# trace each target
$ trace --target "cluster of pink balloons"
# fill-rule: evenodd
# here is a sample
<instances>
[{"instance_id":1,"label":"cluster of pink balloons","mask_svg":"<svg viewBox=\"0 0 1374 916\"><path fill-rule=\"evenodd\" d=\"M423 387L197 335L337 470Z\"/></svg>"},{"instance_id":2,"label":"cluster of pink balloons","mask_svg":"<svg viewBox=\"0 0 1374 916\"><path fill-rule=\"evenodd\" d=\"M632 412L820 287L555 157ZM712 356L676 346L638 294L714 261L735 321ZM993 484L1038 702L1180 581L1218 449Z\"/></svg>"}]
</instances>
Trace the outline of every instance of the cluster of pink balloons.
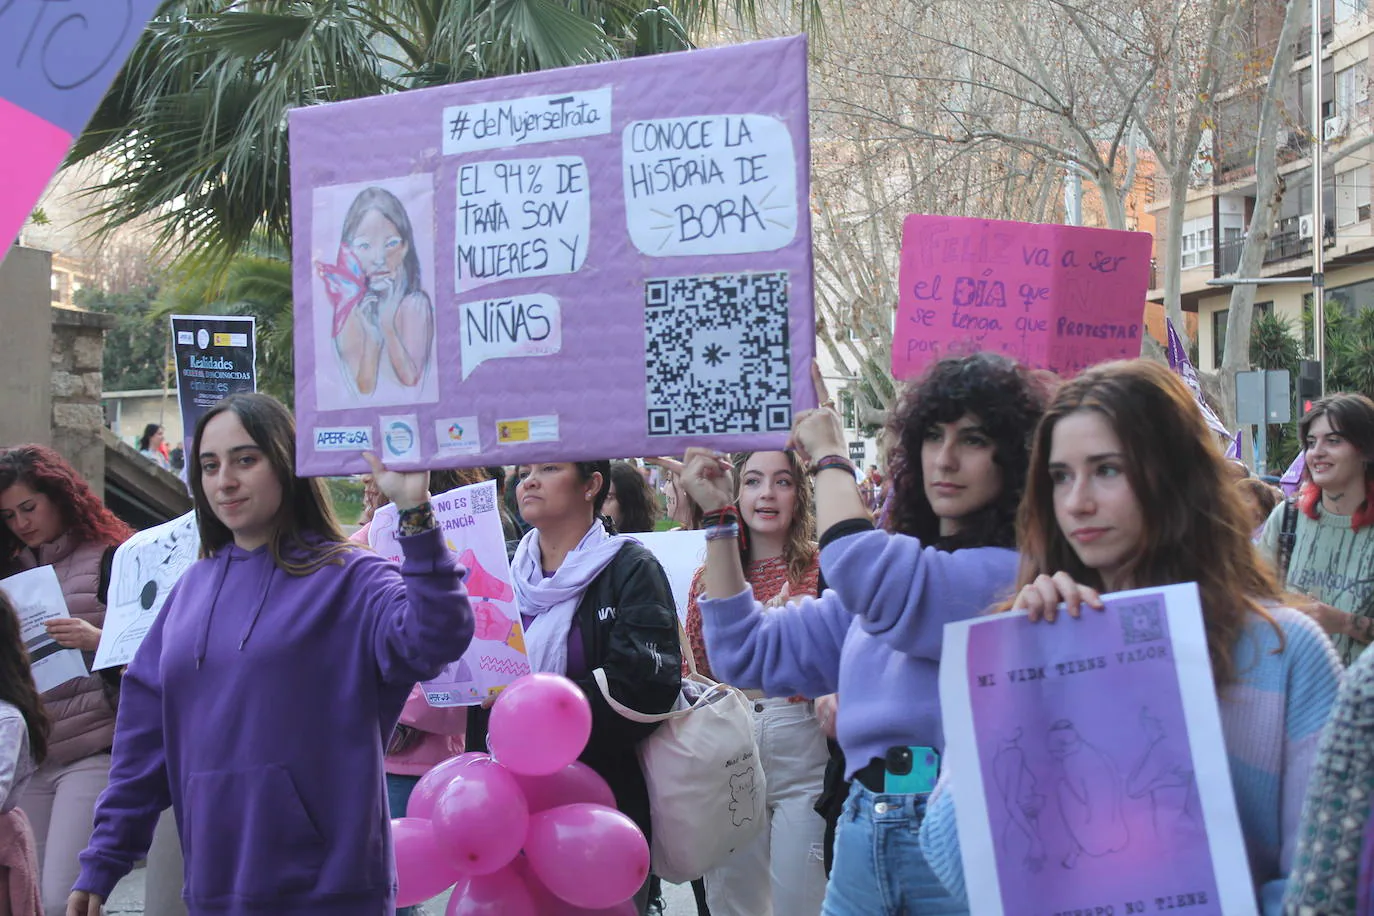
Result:
<instances>
[{"instance_id":1,"label":"cluster of pink balloons","mask_svg":"<svg viewBox=\"0 0 1374 916\"><path fill-rule=\"evenodd\" d=\"M419 781L408 802L406 817L391 821L399 886L397 906L408 906L430 899L456 884L446 916L630 916L636 912L631 900L648 876L650 853L645 838L633 821L616 809L612 790L598 774L577 760L590 735L592 716L589 703L579 688L565 677L532 673L505 689L492 709L488 731L490 754L466 753L440 763Z\"/></svg>"}]
</instances>

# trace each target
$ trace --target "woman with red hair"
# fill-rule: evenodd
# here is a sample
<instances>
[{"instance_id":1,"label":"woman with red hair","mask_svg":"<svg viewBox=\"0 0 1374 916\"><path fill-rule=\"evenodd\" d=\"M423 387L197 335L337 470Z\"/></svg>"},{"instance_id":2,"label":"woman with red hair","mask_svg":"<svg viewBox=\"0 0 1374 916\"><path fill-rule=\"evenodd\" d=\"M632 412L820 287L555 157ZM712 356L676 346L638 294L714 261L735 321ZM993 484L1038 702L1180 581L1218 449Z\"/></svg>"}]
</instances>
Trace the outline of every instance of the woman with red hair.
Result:
<instances>
[{"instance_id":1,"label":"woman with red hair","mask_svg":"<svg viewBox=\"0 0 1374 916\"><path fill-rule=\"evenodd\" d=\"M1344 664L1351 665L1374 639L1374 581L1368 573L1374 561L1374 492L1374 402L1362 394L1338 393L1317 400L1301 420L1299 429L1306 465L1297 498L1275 508L1265 524L1260 542L1263 552L1273 559L1282 586L1311 600L1304 608L1329 634Z\"/></svg>"},{"instance_id":2,"label":"woman with red hair","mask_svg":"<svg viewBox=\"0 0 1374 916\"><path fill-rule=\"evenodd\" d=\"M24 445L0 451L0 572L7 575L50 564L59 578L70 616L47 621L48 635L62 647L82 650L89 667L98 646L105 613L104 580L112 550L134 532L110 512L71 465L50 447ZM99 674L67 681L42 695L43 708L52 725L47 754L18 800L32 825L37 847L43 905L47 913L64 913L69 892L79 872L78 856L90 838L96 799L108 784L115 720L113 692Z\"/></svg>"}]
</instances>

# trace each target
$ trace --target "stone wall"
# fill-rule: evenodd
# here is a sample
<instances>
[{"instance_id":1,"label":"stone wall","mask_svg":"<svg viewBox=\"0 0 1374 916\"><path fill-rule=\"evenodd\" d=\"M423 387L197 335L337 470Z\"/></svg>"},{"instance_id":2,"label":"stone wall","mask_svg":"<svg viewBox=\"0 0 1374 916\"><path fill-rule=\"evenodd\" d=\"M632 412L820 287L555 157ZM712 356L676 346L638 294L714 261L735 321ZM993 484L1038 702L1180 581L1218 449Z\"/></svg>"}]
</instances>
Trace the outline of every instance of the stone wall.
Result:
<instances>
[{"instance_id":1,"label":"stone wall","mask_svg":"<svg viewBox=\"0 0 1374 916\"><path fill-rule=\"evenodd\" d=\"M102 434L104 414L101 404L104 335L115 323L114 316L60 307L49 307L52 325L51 366L51 445L77 469L97 494L104 498L105 446Z\"/></svg>"},{"instance_id":2,"label":"stone wall","mask_svg":"<svg viewBox=\"0 0 1374 916\"><path fill-rule=\"evenodd\" d=\"M28 443L51 444L52 381L48 355L52 347L52 325L50 311L51 255L47 252L14 245L0 263L0 343L0 376L3 380L3 405L0 409L0 447Z\"/></svg>"}]
</instances>

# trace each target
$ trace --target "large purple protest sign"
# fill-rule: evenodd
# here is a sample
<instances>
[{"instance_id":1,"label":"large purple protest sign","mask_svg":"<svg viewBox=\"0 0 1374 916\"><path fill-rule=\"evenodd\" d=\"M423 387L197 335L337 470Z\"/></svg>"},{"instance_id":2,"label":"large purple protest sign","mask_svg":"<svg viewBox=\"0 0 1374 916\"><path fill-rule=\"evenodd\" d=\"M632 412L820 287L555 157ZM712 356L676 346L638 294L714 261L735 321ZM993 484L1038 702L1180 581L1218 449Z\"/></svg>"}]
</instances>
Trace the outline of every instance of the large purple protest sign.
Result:
<instances>
[{"instance_id":1,"label":"large purple protest sign","mask_svg":"<svg viewBox=\"0 0 1374 916\"><path fill-rule=\"evenodd\" d=\"M1068 377L1098 362L1140 356L1152 241L1148 233L913 214L904 221L892 366L895 377L910 378L941 357L973 351L1001 352L1030 366Z\"/></svg>"},{"instance_id":2,"label":"large purple protest sign","mask_svg":"<svg viewBox=\"0 0 1374 916\"><path fill-rule=\"evenodd\" d=\"M941 697L966 878L973 913L1046 916L1063 912L1142 913L1183 907L1196 916L1255 913L1255 902L1232 787L1195 585L1186 585L1109 595L1105 611L1051 625L1030 623L1024 615L999 615L947 626L941 674Z\"/></svg>"},{"instance_id":3,"label":"large purple protest sign","mask_svg":"<svg viewBox=\"0 0 1374 916\"><path fill-rule=\"evenodd\" d=\"M809 367L814 354L805 38L792 38L493 79L293 111L290 119L293 198L298 470L308 476L366 471L360 452L371 448L396 467L449 467L679 453L692 444L734 449L780 448L796 411L816 405Z\"/></svg>"},{"instance_id":4,"label":"large purple protest sign","mask_svg":"<svg viewBox=\"0 0 1374 916\"><path fill-rule=\"evenodd\" d=\"M5 253L49 180L84 127L158 5L160 0L0 0L0 138L0 173L6 177L0 183L0 260Z\"/></svg>"}]
</instances>

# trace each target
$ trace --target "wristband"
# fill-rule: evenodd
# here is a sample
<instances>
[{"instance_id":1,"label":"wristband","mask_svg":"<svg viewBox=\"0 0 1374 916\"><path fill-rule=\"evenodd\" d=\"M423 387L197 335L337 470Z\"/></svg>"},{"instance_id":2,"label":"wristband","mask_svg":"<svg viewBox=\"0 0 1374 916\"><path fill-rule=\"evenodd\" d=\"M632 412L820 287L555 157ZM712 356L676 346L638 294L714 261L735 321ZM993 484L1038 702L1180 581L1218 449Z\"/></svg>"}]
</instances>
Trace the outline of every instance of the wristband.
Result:
<instances>
[{"instance_id":1,"label":"wristband","mask_svg":"<svg viewBox=\"0 0 1374 916\"><path fill-rule=\"evenodd\" d=\"M707 540L725 538L738 538L742 548L747 546L747 528L742 524L737 506L728 505L720 509L704 513L702 517L702 527L705 531ZM714 530L722 528L734 529L730 532L713 535Z\"/></svg>"},{"instance_id":2,"label":"wristband","mask_svg":"<svg viewBox=\"0 0 1374 916\"><path fill-rule=\"evenodd\" d=\"M843 469L853 477L857 476L856 466L848 457L837 455L828 455L814 461L808 472L813 476L824 470L835 468Z\"/></svg>"},{"instance_id":3,"label":"wristband","mask_svg":"<svg viewBox=\"0 0 1374 916\"><path fill-rule=\"evenodd\" d=\"M708 541L727 539L736 539L740 537L741 529L739 523L731 522L705 528L705 539Z\"/></svg>"},{"instance_id":4,"label":"wristband","mask_svg":"<svg viewBox=\"0 0 1374 916\"><path fill-rule=\"evenodd\" d=\"M412 536L437 527L431 503L427 500L418 506L398 511L398 534L403 537Z\"/></svg>"}]
</instances>

